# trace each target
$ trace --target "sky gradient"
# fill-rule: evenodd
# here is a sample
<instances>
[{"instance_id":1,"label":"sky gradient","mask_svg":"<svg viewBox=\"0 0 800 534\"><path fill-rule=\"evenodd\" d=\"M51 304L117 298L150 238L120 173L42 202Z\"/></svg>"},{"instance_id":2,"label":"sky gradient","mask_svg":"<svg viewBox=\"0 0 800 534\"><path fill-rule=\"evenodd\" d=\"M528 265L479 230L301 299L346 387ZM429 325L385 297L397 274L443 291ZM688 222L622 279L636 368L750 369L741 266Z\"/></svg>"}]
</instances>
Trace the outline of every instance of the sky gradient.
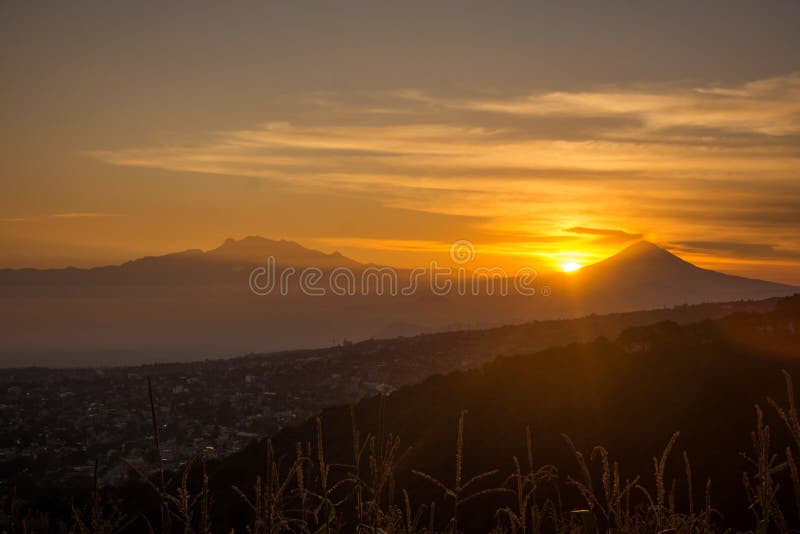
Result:
<instances>
[{"instance_id":1,"label":"sky gradient","mask_svg":"<svg viewBox=\"0 0 800 534\"><path fill-rule=\"evenodd\" d=\"M800 4L796 2L617 2L612 4L520 2L396 3L343 1L243 4L159 3L0 3L0 151L0 267L54 267L114 263L144 255L216 246L226 238L250 235L292 239L326 251L338 250L356 259L411 267L446 255L450 241L467 238L478 246L479 261L511 267L527 264L546 271L566 261L593 262L642 237L663 245L701 266L800 285Z\"/></svg>"}]
</instances>

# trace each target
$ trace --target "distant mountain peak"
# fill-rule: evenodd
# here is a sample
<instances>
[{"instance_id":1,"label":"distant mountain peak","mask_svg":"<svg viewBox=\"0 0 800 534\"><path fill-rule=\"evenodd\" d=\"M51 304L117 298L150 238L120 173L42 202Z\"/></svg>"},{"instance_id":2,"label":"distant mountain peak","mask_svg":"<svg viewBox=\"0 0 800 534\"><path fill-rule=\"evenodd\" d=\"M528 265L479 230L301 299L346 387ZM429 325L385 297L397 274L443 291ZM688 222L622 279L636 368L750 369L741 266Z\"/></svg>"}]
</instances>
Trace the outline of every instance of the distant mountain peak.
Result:
<instances>
[{"instance_id":1,"label":"distant mountain peak","mask_svg":"<svg viewBox=\"0 0 800 534\"><path fill-rule=\"evenodd\" d=\"M620 251L617 255L638 255L647 254L651 255L654 254L664 256L670 256L677 257L666 249L652 242L644 240L641 240Z\"/></svg>"},{"instance_id":2,"label":"distant mountain peak","mask_svg":"<svg viewBox=\"0 0 800 534\"><path fill-rule=\"evenodd\" d=\"M231 237L226 238L222 245L213 250L237 248L248 246L266 246L273 245L277 243L289 243L284 240L279 241L270 239L261 236L251 235L237 240L238 239Z\"/></svg>"},{"instance_id":3,"label":"distant mountain peak","mask_svg":"<svg viewBox=\"0 0 800 534\"><path fill-rule=\"evenodd\" d=\"M788 295L794 292L794 288L780 284L730 275L699 267L655 244L647 241L639 241L625 248L611 257L582 269L567 279L574 291L579 290L587 301L594 299L624 303L627 309L635 309L655 304L663 306L697 302L726 301Z\"/></svg>"},{"instance_id":4,"label":"distant mountain peak","mask_svg":"<svg viewBox=\"0 0 800 534\"><path fill-rule=\"evenodd\" d=\"M219 260L229 260L257 263L262 263L270 256L274 256L279 264L302 266L313 266L324 268L339 266L346 266L355 267L359 263L336 252L329 254L305 247L296 242L283 239L275 240L255 235L251 235L240 239L228 238L218 247L207 252L207 257Z\"/></svg>"},{"instance_id":5,"label":"distant mountain peak","mask_svg":"<svg viewBox=\"0 0 800 534\"><path fill-rule=\"evenodd\" d=\"M656 244L646 240L640 240L622 250L627 251L639 251L644 252L667 251L663 248Z\"/></svg>"},{"instance_id":6,"label":"distant mountain peak","mask_svg":"<svg viewBox=\"0 0 800 534\"><path fill-rule=\"evenodd\" d=\"M681 268L699 269L699 268L661 247L649 241L641 240L627 247L616 254L598 263L583 269L583 271L594 268L613 268L621 273L628 269L633 268L652 270L657 267L666 268Z\"/></svg>"},{"instance_id":7,"label":"distant mountain peak","mask_svg":"<svg viewBox=\"0 0 800 534\"><path fill-rule=\"evenodd\" d=\"M208 253L227 253L239 251L250 252L260 250L272 250L277 248L283 250L288 249L292 249L296 251L303 251L316 252L302 246L296 242L284 240L275 240L255 235L251 235L240 239L236 239L231 237L227 238L219 247L209 250Z\"/></svg>"}]
</instances>

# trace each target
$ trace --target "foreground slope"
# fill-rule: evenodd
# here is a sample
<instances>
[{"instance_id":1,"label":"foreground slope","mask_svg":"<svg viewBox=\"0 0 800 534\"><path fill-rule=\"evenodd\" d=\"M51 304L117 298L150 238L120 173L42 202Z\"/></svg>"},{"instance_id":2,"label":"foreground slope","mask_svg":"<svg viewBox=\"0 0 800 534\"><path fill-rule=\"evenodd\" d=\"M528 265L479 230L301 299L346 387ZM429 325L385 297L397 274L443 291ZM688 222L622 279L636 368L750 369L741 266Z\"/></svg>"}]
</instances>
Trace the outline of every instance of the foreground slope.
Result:
<instances>
[{"instance_id":1,"label":"foreground slope","mask_svg":"<svg viewBox=\"0 0 800 534\"><path fill-rule=\"evenodd\" d=\"M753 526L742 484L742 473L752 468L740 454L753 449L750 434L755 422L754 403L768 409L766 396L784 400L781 368L800 379L800 296L781 300L774 312L736 314L723 319L683 326L667 322L628 330L613 341L601 338L594 342L551 349L531 355L502 358L477 370L434 377L419 385L403 388L388 397L380 429L401 436L403 457L396 475L396 488L408 488L417 503L441 499L441 491L410 472L416 468L443 480L452 480L457 414L466 409L465 453L465 477L497 467L509 472L513 454L524 459L525 425L532 427L537 465L550 462L558 466L565 504L581 506L580 495L563 483L567 476L581 477L560 433L566 433L587 453L594 444L603 444L621 464L622 476L652 481L652 456L659 454L674 431L682 432L667 470L668 481L684 472L681 453L688 450L697 487L695 497L698 507L707 476L711 478L713 506L720 512L719 523L739 529ZM222 525L236 524L245 512L240 501L227 490L232 483L247 489L264 467L264 444L257 444L210 469L210 477L216 481L218 519ZM352 462L350 411L344 407L326 410L322 416L328 462ZM472 501L465 513L464 530L484 533L494 521L494 510L506 503L501 496ZM292 459L296 443L315 442L314 422L280 432L273 441L280 457ZM378 398L370 398L355 407L361 432L378 432ZM773 411L768 413L778 454L788 442ZM782 481L782 498L793 500L788 479ZM676 498L686 503L685 489L678 488ZM797 524L794 512L786 512L789 524ZM485 484L503 484L500 475Z\"/></svg>"}]
</instances>

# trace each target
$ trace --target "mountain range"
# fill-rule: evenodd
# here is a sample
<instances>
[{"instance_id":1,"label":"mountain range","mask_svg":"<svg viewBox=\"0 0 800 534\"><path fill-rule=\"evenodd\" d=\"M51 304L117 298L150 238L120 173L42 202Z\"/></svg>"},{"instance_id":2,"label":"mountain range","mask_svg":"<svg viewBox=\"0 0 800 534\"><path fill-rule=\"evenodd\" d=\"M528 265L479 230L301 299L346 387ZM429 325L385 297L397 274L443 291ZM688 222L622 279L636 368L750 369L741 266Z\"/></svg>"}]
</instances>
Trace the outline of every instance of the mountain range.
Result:
<instances>
[{"instance_id":1,"label":"mountain range","mask_svg":"<svg viewBox=\"0 0 800 534\"><path fill-rule=\"evenodd\" d=\"M326 274L339 267L359 273L370 267L337 253L329 254L306 248L295 242L251 236L240 240L229 239L211 251L194 250L137 259L123 264L89 269L0 269L0 324L4 324L0 344L0 365L103 365L227 356L238 353L328 346L342 341L501 325L543 319L576 317L589 314L634 311L686 304L768 298L789 295L799 290L793 286L733 276L700 268L649 242L640 242L599 263L587 266L575 273L541 276L534 281L537 295L479 295L437 294L424 284L412 295L396 296L373 294L310 296L294 290L283 296L277 290L266 296L253 294L248 283L252 269L265 266L267 256L275 256L277 269L315 267ZM400 269L398 277L401 281L410 273Z\"/></svg>"}]
</instances>

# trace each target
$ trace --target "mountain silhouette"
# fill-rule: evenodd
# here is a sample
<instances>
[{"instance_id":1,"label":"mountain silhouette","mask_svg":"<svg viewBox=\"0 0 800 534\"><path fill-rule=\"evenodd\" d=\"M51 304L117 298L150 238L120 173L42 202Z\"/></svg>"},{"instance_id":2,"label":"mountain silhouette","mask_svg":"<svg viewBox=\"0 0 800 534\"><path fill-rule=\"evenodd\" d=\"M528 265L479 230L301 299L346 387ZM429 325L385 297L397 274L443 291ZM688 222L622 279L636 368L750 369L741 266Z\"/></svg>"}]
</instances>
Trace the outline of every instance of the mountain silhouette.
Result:
<instances>
[{"instance_id":1,"label":"mountain silhouette","mask_svg":"<svg viewBox=\"0 0 800 534\"><path fill-rule=\"evenodd\" d=\"M790 295L799 290L792 286L734 276L699 268L649 242L640 242L603 261L570 274L542 275L534 281L536 296L518 294L509 280L510 294L435 295L424 280L413 294L402 296L371 294L309 296L296 289L284 294L255 295L249 285L252 268L266 265L267 257L275 256L277 267L317 267L326 273L337 267L350 267L357 275L369 266L336 253L328 254L288 241L253 236L238 240L230 239L210 251L193 250L142 258L119 265L85 269L0 269L0 324L5 325L0 341L0 365L49 364L112 364L231 356L238 353L331 346L342 341L450 330L483 328L505 324L670 307L685 304L763 299Z\"/></svg>"},{"instance_id":2,"label":"mountain silhouette","mask_svg":"<svg viewBox=\"0 0 800 534\"><path fill-rule=\"evenodd\" d=\"M89 285L124 284L156 285L175 284L183 285L198 282L214 284L228 282L236 283L241 281L240 273L258 266L264 266L270 256L274 258L277 267L316 267L326 270L338 267L359 269L365 266L336 252L329 254L304 247L296 242L284 240L273 240L258 236L249 236L239 240L228 238L219 247L206 251L195 249L155 256L148 256L126 262L122 264L83 269L70 268L62 269L0 269L0 286L47 284L51 286L78 284Z\"/></svg>"},{"instance_id":3,"label":"mountain silhouette","mask_svg":"<svg viewBox=\"0 0 800 534\"><path fill-rule=\"evenodd\" d=\"M564 289L578 308L594 309L602 303L606 307L612 307L617 311L637 309L641 307L670 306L703 302L766 298L791 294L797 288L778 283L730 275L698 267L654 244L646 241L640 241L601 262L585 267L573 274L565 276Z\"/></svg>"},{"instance_id":4,"label":"mountain silhouette","mask_svg":"<svg viewBox=\"0 0 800 534\"><path fill-rule=\"evenodd\" d=\"M220 246L206 253L207 258L214 261L235 262L257 265L264 264L267 257L275 257L278 264L287 266L328 268L343 267L357 268L363 265L336 252L328 254L312 249L306 248L296 242L284 240L272 240L257 236L249 236L239 240L229 238Z\"/></svg>"}]
</instances>

